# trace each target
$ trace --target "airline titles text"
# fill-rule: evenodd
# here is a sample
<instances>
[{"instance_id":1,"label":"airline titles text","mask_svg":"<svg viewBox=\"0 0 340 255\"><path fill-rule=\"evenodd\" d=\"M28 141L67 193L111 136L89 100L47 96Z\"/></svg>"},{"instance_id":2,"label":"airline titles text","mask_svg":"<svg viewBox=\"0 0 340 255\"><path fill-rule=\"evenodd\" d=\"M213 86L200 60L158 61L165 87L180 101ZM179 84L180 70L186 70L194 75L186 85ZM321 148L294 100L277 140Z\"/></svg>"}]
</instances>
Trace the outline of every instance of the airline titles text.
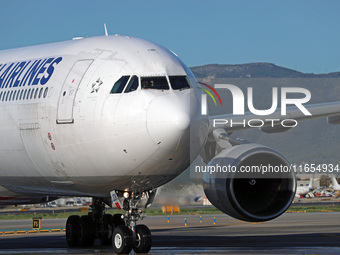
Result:
<instances>
[{"instance_id":1,"label":"airline titles text","mask_svg":"<svg viewBox=\"0 0 340 255\"><path fill-rule=\"evenodd\" d=\"M62 57L52 58L41 59L24 61L20 62L12 63L0 64L0 88L3 89L7 88L27 86L36 85L45 85L49 80L53 74L56 66L62 61Z\"/></svg>"}]
</instances>

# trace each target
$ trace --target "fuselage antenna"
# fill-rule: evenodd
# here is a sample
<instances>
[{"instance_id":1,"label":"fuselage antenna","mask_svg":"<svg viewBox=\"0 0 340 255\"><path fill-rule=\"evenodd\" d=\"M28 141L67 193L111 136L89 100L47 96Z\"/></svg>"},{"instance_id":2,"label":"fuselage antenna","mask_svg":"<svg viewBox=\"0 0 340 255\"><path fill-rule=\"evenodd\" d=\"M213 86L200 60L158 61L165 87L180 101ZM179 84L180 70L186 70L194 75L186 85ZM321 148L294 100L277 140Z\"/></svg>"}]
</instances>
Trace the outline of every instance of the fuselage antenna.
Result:
<instances>
[{"instance_id":1,"label":"fuselage antenna","mask_svg":"<svg viewBox=\"0 0 340 255\"><path fill-rule=\"evenodd\" d=\"M108 36L108 33L107 28L105 23L104 22L105 35L106 36Z\"/></svg>"}]
</instances>

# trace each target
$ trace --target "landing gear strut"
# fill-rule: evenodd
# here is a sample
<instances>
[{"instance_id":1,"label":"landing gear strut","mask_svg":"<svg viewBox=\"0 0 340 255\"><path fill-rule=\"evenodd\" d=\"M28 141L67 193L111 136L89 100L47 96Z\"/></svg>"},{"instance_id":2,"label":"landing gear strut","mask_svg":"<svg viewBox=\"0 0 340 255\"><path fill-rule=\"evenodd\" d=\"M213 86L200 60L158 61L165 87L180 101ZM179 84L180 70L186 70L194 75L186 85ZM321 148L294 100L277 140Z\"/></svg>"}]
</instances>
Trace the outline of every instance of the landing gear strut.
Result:
<instances>
[{"instance_id":1,"label":"landing gear strut","mask_svg":"<svg viewBox=\"0 0 340 255\"><path fill-rule=\"evenodd\" d=\"M143 225L137 225L137 221L142 218L142 210L138 209L138 204L143 195L143 192L132 192L129 196L124 199L123 208L126 212L124 216L123 216L127 229L118 229L114 231L113 236L113 240L112 244L115 251L117 254L124 253L119 251L122 249L123 244L127 246L126 250L130 249L127 253L131 251L132 247L135 253L147 253L150 251L152 244L152 240L151 233L147 226ZM151 197L148 193L149 199L153 200L154 195L153 193ZM123 234L124 232L124 240L121 242ZM147 204L150 202L148 200Z\"/></svg>"},{"instance_id":2,"label":"landing gear strut","mask_svg":"<svg viewBox=\"0 0 340 255\"><path fill-rule=\"evenodd\" d=\"M145 192L132 192L126 195L123 204L123 209L127 212L124 214L105 214L105 206L104 199L93 198L92 212L84 216L71 215L68 219L66 225L66 236L67 244L71 247L75 247L79 246L84 247L88 247L93 245L96 238L100 240L101 244L106 245L111 244L115 252L119 254L125 254L130 253L132 249L137 253L146 253L150 251L152 244L151 232L146 225L137 225L137 221L143 218L142 211L137 206ZM155 191L150 191L145 193L149 198L146 206L151 203L155 195Z\"/></svg>"}]
</instances>

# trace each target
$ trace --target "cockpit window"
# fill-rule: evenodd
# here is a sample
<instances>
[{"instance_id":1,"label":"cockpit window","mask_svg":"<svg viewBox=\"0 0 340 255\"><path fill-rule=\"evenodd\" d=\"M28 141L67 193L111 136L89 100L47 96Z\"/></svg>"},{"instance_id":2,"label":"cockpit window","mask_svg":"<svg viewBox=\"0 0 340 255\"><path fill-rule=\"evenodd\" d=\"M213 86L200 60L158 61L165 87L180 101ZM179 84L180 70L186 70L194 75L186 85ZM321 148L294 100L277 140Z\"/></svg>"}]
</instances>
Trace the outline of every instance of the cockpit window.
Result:
<instances>
[{"instance_id":1,"label":"cockpit window","mask_svg":"<svg viewBox=\"0 0 340 255\"><path fill-rule=\"evenodd\" d=\"M112 94L117 93L121 93L123 91L126 84L130 77L131 76L122 76L114 85L110 93Z\"/></svg>"},{"instance_id":2,"label":"cockpit window","mask_svg":"<svg viewBox=\"0 0 340 255\"><path fill-rule=\"evenodd\" d=\"M165 90L169 90L169 86L166 78L165 76L163 77L142 77L141 79L142 89L150 89Z\"/></svg>"},{"instance_id":3,"label":"cockpit window","mask_svg":"<svg viewBox=\"0 0 340 255\"><path fill-rule=\"evenodd\" d=\"M170 79L171 86L173 90L179 90L186 89L190 88L190 84L187 77L185 76L169 76L169 81Z\"/></svg>"},{"instance_id":4,"label":"cockpit window","mask_svg":"<svg viewBox=\"0 0 340 255\"><path fill-rule=\"evenodd\" d=\"M133 92L133 91L137 90L137 89L139 85L138 81L138 77L136 76L132 76L132 77L129 82L124 92L125 93Z\"/></svg>"}]
</instances>

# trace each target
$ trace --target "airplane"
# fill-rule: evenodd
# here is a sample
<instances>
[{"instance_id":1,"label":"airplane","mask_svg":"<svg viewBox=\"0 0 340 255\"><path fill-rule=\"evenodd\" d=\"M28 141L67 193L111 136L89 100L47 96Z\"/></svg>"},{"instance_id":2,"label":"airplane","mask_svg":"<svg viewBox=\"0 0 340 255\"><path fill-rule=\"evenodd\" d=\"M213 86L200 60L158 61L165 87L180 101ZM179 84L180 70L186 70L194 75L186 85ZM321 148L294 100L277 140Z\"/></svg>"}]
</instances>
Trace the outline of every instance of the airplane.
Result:
<instances>
[{"instance_id":1,"label":"airplane","mask_svg":"<svg viewBox=\"0 0 340 255\"><path fill-rule=\"evenodd\" d=\"M335 174L331 174L332 182L332 190L336 191L340 191L340 186L337 181L334 175Z\"/></svg>"},{"instance_id":2,"label":"airplane","mask_svg":"<svg viewBox=\"0 0 340 255\"><path fill-rule=\"evenodd\" d=\"M155 43L146 40L128 36L107 35L1 51L0 60L0 205L12 205L50 202L60 197L93 197L93 203L89 214L84 216L73 215L68 218L66 224L66 242L71 247L93 245L95 239L100 239L102 244L112 244L115 253L129 253L132 249L137 253L148 253L152 245L152 236L148 227L137 223L143 216L139 201L146 200L144 207L150 206L155 196L157 188L170 181L189 167L191 160L201 156L208 165L227 164L235 168L266 164L289 167L290 163L283 155L271 148L259 144L245 143L229 136L236 131L254 128L250 124L232 127L228 124L215 126L214 121L216 117L202 112L203 85L198 82L190 70L175 53ZM256 222L274 219L286 211L294 198L296 189L296 176L290 171L279 176L264 178L256 174L251 176L237 172L204 174L203 179L205 193L210 202L221 211L240 220ZM287 116L299 121L327 117L330 124L340 124L340 102L303 105L312 115L306 115L301 110L301 105L289 106L285 116L273 112L275 119L284 121ZM241 117L247 121L255 117L263 122L262 132L270 133L283 132L289 129L277 126L266 116L260 116L248 112L241 116L230 114L220 115L219 119L233 119L238 122ZM118 207L122 213L112 215L105 213L105 205Z\"/></svg>"},{"instance_id":3,"label":"airplane","mask_svg":"<svg viewBox=\"0 0 340 255\"><path fill-rule=\"evenodd\" d=\"M308 193L314 190L315 188L314 184L313 186L314 180L314 173L312 178L311 178L308 186L298 186L296 189L296 195L299 196L304 196Z\"/></svg>"}]
</instances>

